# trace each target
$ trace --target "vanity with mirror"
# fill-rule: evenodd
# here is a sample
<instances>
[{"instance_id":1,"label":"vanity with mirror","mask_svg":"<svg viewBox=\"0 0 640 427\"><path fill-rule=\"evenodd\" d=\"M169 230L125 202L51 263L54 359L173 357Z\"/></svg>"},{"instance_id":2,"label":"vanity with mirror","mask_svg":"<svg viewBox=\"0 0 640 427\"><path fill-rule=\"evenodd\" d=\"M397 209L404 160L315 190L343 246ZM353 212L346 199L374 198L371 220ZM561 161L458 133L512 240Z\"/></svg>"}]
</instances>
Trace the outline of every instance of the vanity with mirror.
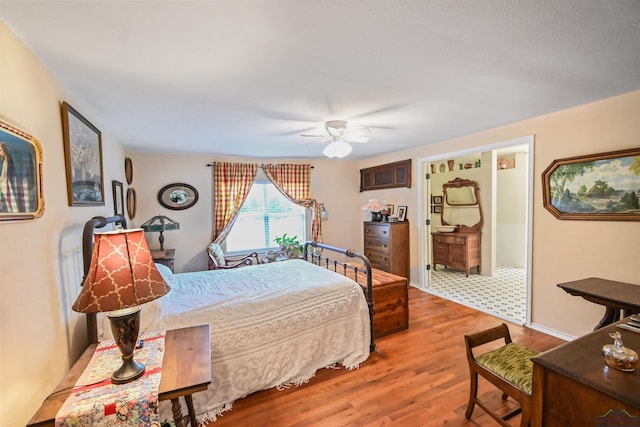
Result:
<instances>
[{"instance_id":1,"label":"vanity with mirror","mask_svg":"<svg viewBox=\"0 0 640 427\"><path fill-rule=\"evenodd\" d=\"M441 221L442 227L436 227L437 231L432 232L433 264L434 271L438 264L448 267L461 269L465 271L467 276L472 268L476 267L478 274L480 273L480 231L483 224L482 210L480 205L478 184L474 181L458 178L443 184L443 196L441 214Z\"/></svg>"}]
</instances>

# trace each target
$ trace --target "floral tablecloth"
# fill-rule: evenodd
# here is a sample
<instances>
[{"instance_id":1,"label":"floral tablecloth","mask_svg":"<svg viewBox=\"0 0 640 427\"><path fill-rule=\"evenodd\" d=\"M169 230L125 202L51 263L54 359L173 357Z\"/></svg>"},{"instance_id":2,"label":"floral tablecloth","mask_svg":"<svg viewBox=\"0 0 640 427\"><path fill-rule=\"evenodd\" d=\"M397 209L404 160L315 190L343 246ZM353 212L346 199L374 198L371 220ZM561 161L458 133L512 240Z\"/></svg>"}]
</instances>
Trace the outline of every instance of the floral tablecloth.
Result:
<instances>
[{"instance_id":1,"label":"floral tablecloth","mask_svg":"<svg viewBox=\"0 0 640 427\"><path fill-rule=\"evenodd\" d=\"M71 393L57 414L55 423L56 427L112 427L146 426L161 427L158 406L158 395L166 331L156 331L143 334L139 337L144 341L143 347L135 350L135 360L145 365L145 372L141 378L125 384L117 385L111 383L111 375L122 363L120 351L112 339L99 343L95 352L87 367L76 383Z\"/></svg>"}]
</instances>

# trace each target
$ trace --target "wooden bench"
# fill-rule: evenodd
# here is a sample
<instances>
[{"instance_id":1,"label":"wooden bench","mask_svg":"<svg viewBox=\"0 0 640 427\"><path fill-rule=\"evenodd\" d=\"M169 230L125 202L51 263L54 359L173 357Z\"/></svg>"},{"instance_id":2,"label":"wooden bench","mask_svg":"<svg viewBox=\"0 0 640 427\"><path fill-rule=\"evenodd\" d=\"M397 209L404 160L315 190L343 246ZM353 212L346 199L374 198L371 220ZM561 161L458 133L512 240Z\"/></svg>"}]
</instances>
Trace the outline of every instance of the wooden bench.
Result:
<instances>
[{"instance_id":1,"label":"wooden bench","mask_svg":"<svg viewBox=\"0 0 640 427\"><path fill-rule=\"evenodd\" d=\"M531 358L537 356L539 352L512 342L507 325L503 323L499 326L480 332L464 336L470 375L470 397L465 415L467 419L471 417L475 404L479 406L502 426L507 427L511 426L505 421L522 412L521 427L529 426L531 415L532 374L533 368ZM501 399L505 400L508 396L519 403L519 408L501 417L493 411L481 400L477 397L478 375L482 376L503 392ZM477 356L472 352L474 348L500 339L504 339L504 345L494 350L486 352Z\"/></svg>"}]
</instances>

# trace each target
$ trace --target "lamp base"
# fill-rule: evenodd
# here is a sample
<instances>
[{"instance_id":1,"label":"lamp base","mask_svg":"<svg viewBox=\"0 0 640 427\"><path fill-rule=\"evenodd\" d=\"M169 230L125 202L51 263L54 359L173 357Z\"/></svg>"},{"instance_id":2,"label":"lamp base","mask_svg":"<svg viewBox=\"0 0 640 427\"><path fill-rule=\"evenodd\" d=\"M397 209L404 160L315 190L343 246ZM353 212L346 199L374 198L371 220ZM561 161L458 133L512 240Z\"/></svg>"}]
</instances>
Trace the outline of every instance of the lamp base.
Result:
<instances>
[{"instance_id":1,"label":"lamp base","mask_svg":"<svg viewBox=\"0 0 640 427\"><path fill-rule=\"evenodd\" d=\"M381 213L379 212L371 212L372 216L371 222L381 222L383 218Z\"/></svg>"},{"instance_id":2,"label":"lamp base","mask_svg":"<svg viewBox=\"0 0 640 427\"><path fill-rule=\"evenodd\" d=\"M134 380L142 376L145 371L145 366L133 360L134 352L138 340L140 320L140 306L108 313L110 321L112 333L116 344L122 353L122 366L112 373L111 381L115 384L123 384Z\"/></svg>"}]
</instances>

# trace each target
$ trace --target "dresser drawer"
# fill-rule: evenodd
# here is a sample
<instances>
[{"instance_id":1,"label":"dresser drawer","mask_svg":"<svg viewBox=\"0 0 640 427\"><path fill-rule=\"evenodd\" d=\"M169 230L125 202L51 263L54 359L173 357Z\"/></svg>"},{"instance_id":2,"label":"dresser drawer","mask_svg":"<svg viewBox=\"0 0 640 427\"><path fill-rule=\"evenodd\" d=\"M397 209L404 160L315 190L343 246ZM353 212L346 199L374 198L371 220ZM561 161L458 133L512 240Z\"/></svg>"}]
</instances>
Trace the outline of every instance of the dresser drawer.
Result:
<instances>
[{"instance_id":1,"label":"dresser drawer","mask_svg":"<svg viewBox=\"0 0 640 427\"><path fill-rule=\"evenodd\" d=\"M365 236L365 250L371 250L383 253L388 254L389 250L389 243L387 239L373 238L375 237L370 238Z\"/></svg>"},{"instance_id":2,"label":"dresser drawer","mask_svg":"<svg viewBox=\"0 0 640 427\"><path fill-rule=\"evenodd\" d=\"M434 234L433 236L434 246L437 244L451 244L464 245L466 240L464 237L460 237L455 235L440 235Z\"/></svg>"},{"instance_id":3,"label":"dresser drawer","mask_svg":"<svg viewBox=\"0 0 640 427\"><path fill-rule=\"evenodd\" d=\"M364 238L366 239L370 237L373 237L381 239L388 239L389 235L389 228L388 224L372 225L374 224L366 224L364 228Z\"/></svg>"},{"instance_id":4,"label":"dresser drawer","mask_svg":"<svg viewBox=\"0 0 640 427\"><path fill-rule=\"evenodd\" d=\"M371 264L375 264L388 265L389 260L389 256L387 254L375 251L367 250L366 249L365 253Z\"/></svg>"}]
</instances>

